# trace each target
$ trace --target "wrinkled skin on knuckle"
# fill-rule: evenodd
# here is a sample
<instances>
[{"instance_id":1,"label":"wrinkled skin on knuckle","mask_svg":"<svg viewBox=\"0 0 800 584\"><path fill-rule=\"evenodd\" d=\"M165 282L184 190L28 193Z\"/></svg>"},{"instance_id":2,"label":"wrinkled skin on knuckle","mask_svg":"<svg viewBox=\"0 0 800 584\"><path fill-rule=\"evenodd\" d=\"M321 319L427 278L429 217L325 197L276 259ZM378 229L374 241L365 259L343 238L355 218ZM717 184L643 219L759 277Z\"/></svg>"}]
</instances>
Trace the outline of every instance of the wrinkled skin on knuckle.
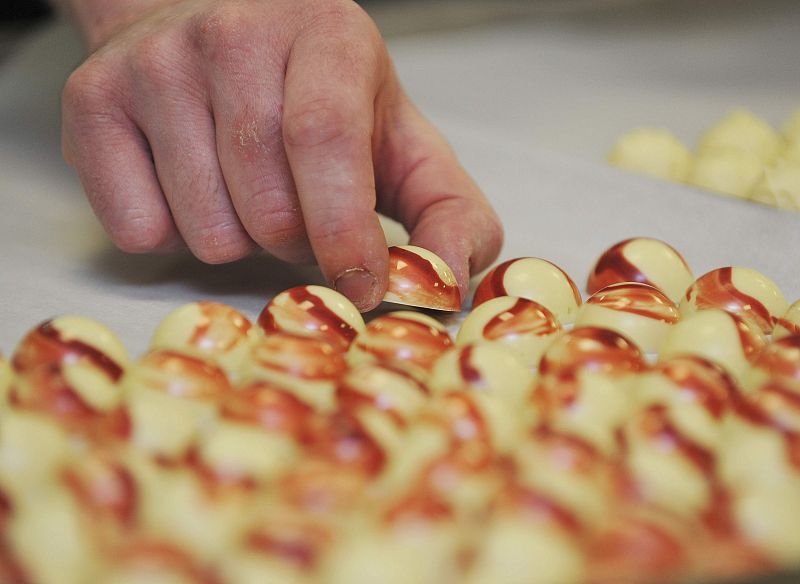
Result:
<instances>
[{"instance_id":1,"label":"wrinkled skin on knuckle","mask_svg":"<svg viewBox=\"0 0 800 584\"><path fill-rule=\"evenodd\" d=\"M317 147L341 140L353 132L352 119L344 104L336 102L327 97L321 97L292 106L286 114L283 123L283 130L284 140L288 146L300 149Z\"/></svg>"},{"instance_id":2,"label":"wrinkled skin on knuckle","mask_svg":"<svg viewBox=\"0 0 800 584\"><path fill-rule=\"evenodd\" d=\"M172 244L174 236L171 224L168 220L160 219L141 212L135 209L130 209L125 215L114 220L112 224L107 226L107 230L113 243L123 252L138 254L156 252Z\"/></svg>"},{"instance_id":3,"label":"wrinkled skin on knuckle","mask_svg":"<svg viewBox=\"0 0 800 584\"><path fill-rule=\"evenodd\" d=\"M223 220L218 223L195 227L191 236L187 237L191 249L195 256L203 262L209 264L220 264L238 260L250 254L253 248L253 244L235 221Z\"/></svg>"}]
</instances>

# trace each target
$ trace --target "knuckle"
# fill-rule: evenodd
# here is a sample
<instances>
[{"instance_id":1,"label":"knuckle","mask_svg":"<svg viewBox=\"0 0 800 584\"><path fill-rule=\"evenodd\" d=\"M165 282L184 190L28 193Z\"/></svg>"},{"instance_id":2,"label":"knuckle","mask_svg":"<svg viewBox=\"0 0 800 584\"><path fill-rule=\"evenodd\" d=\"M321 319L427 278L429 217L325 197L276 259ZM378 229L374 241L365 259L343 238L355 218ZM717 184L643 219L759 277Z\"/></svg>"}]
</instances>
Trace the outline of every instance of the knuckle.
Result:
<instances>
[{"instance_id":1,"label":"knuckle","mask_svg":"<svg viewBox=\"0 0 800 584\"><path fill-rule=\"evenodd\" d=\"M121 250L128 253L147 253L157 251L166 247L173 242L175 235L171 221L156 217L144 211L130 208L113 226L109 227L109 234L114 244Z\"/></svg>"},{"instance_id":2,"label":"knuckle","mask_svg":"<svg viewBox=\"0 0 800 584\"><path fill-rule=\"evenodd\" d=\"M287 146L295 148L313 148L340 141L348 136L352 131L352 120L341 105L328 98L319 98L300 105L286 114L283 127L284 139Z\"/></svg>"},{"instance_id":3,"label":"knuckle","mask_svg":"<svg viewBox=\"0 0 800 584\"><path fill-rule=\"evenodd\" d=\"M272 213L266 216L264 221L259 223L253 237L260 246L266 249L279 248L304 244L307 240L307 235L302 217L298 210L288 209L283 211Z\"/></svg>"},{"instance_id":4,"label":"knuckle","mask_svg":"<svg viewBox=\"0 0 800 584\"><path fill-rule=\"evenodd\" d=\"M114 100L112 89L113 85L111 76L100 67L87 62L72 73L65 83L62 94L62 104L66 114L81 117L96 115L106 111Z\"/></svg>"},{"instance_id":5,"label":"knuckle","mask_svg":"<svg viewBox=\"0 0 800 584\"><path fill-rule=\"evenodd\" d=\"M318 219L314 226L314 230L313 235L317 245L322 247L335 246L340 246L343 242L354 241L358 241L364 229L352 220L354 218L338 214L333 215Z\"/></svg>"},{"instance_id":6,"label":"knuckle","mask_svg":"<svg viewBox=\"0 0 800 584\"><path fill-rule=\"evenodd\" d=\"M224 219L219 222L198 227L192 233L187 236L187 241L194 255L203 262L209 264L219 264L238 260L248 255L253 250L253 243L235 220Z\"/></svg>"},{"instance_id":7,"label":"knuckle","mask_svg":"<svg viewBox=\"0 0 800 584\"><path fill-rule=\"evenodd\" d=\"M227 2L225 3L217 3L193 17L190 28L193 40L198 48L205 58L213 62L229 58L236 53L242 44L241 39L247 38L246 31L250 24L249 13L235 2Z\"/></svg>"},{"instance_id":8,"label":"knuckle","mask_svg":"<svg viewBox=\"0 0 800 584\"><path fill-rule=\"evenodd\" d=\"M132 51L130 64L134 77L146 85L159 87L174 85L176 74L179 68L177 59L181 52L177 40L170 34L159 33L146 36L141 39Z\"/></svg>"}]
</instances>

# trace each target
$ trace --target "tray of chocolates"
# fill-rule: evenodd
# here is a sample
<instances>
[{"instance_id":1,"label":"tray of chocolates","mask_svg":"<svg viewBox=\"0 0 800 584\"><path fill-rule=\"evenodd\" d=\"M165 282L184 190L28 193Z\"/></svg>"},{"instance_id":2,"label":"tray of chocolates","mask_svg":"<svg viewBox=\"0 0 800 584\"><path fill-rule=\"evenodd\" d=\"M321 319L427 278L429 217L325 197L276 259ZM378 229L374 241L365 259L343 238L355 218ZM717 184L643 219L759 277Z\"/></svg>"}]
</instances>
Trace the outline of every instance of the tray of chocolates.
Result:
<instances>
[{"instance_id":1,"label":"tray of chocolates","mask_svg":"<svg viewBox=\"0 0 800 584\"><path fill-rule=\"evenodd\" d=\"M679 251L660 239L634 237L602 251L589 274L569 274L545 258L523 257L503 259L482 278L473 297L463 302L451 270L432 252L408 245L390 248L390 288L383 311L364 317L345 297L324 286L300 285L274 296L256 316L219 302L199 300L176 308L156 324L146 353L132 356L118 334L94 318L62 314L32 327L0 365L0 583L354 584L380 582L390 584L668 584L688 582L799 582L797 574L778 575L800 565L800 302L791 303L769 276L744 266L725 266L697 275Z\"/></svg>"}]
</instances>

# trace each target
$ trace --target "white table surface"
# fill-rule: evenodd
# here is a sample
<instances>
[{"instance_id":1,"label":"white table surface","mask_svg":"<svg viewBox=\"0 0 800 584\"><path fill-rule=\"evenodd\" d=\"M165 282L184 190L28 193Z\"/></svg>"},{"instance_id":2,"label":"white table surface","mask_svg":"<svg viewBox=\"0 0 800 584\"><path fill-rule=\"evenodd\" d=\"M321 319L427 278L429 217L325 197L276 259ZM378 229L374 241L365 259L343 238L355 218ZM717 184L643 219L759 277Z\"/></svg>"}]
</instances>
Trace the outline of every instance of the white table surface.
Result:
<instances>
[{"instance_id":1,"label":"white table surface","mask_svg":"<svg viewBox=\"0 0 800 584\"><path fill-rule=\"evenodd\" d=\"M681 250L698 275L717 266L736 264L750 266L775 278L791 301L800 296L800 216L623 173L604 165L603 154L618 135L639 124L668 126L689 142L733 106L745 106L777 123L800 103L800 2L779 1L742 2L726 1L661 3L628 9L547 13L515 5L514 20L497 20L454 30L442 24L451 8L433 13L420 4L375 7L402 79L421 108L441 127L496 206L505 223L507 239L502 258L535 254L560 264L582 285L593 262L603 249L622 238L639 235L663 238ZM56 314L77 313L99 319L115 329L135 355L141 353L160 318L182 303L210 298L229 303L254 318L271 295L289 286L320 279L315 269L289 267L262 255L227 266L206 266L185 255L166 257L128 256L113 249L93 217L71 170L61 161L59 145L59 91L67 74L81 59L81 47L66 25L51 25L35 33L0 68L0 351L8 355L25 332L39 322ZM413 22L433 31L411 32ZM403 235L391 229L393 241Z\"/></svg>"}]
</instances>

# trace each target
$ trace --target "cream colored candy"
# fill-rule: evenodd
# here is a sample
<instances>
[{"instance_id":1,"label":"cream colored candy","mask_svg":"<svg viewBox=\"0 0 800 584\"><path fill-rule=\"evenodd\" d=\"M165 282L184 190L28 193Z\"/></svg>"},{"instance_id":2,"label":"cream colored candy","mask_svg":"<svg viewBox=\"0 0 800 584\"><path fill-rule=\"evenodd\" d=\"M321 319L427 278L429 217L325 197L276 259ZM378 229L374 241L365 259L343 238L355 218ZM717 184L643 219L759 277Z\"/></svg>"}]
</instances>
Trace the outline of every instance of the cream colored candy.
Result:
<instances>
[{"instance_id":1,"label":"cream colored candy","mask_svg":"<svg viewBox=\"0 0 800 584\"><path fill-rule=\"evenodd\" d=\"M735 404L734 412L726 418L724 429L724 446L719 453L719 475L730 489L740 492L784 484L795 483L800 489L800 468L797 464L797 445L800 440L800 434L781 428L781 415L776 415L765 408L756 399L746 398Z\"/></svg>"},{"instance_id":2,"label":"cream colored candy","mask_svg":"<svg viewBox=\"0 0 800 584\"><path fill-rule=\"evenodd\" d=\"M609 163L623 169L675 182L683 182L689 170L691 163L691 153L672 133L665 129L645 128L639 128L629 132L619 139L607 157Z\"/></svg>"},{"instance_id":3,"label":"cream colored candy","mask_svg":"<svg viewBox=\"0 0 800 584\"><path fill-rule=\"evenodd\" d=\"M577 543L568 535L550 527L536 524L518 517L506 516L494 519L487 526L475 561L464 583L469 584L529 584L534 573L537 584L572 584L583 581L586 577L585 560Z\"/></svg>"},{"instance_id":4,"label":"cream colored candy","mask_svg":"<svg viewBox=\"0 0 800 584\"><path fill-rule=\"evenodd\" d=\"M796 147L798 152L796 156L790 151L786 152L788 158L766 168L763 174L750 193L749 198L760 203L786 210L795 211L800 211L800 146Z\"/></svg>"},{"instance_id":5,"label":"cream colored candy","mask_svg":"<svg viewBox=\"0 0 800 584\"><path fill-rule=\"evenodd\" d=\"M352 365L372 362L407 371L419 379L425 379L438 358L453 346L453 342L445 327L438 321L430 316L421 313L409 311L396 311L379 316L371 321L363 332L358 335L348 351L347 360Z\"/></svg>"},{"instance_id":6,"label":"cream colored candy","mask_svg":"<svg viewBox=\"0 0 800 584\"><path fill-rule=\"evenodd\" d=\"M214 496L213 486L190 465L177 463L167 470L147 462L131 466L141 492L137 499L137 523L142 530L158 540L178 543L191 557L202 558L203 563L213 563L226 555L239 539L249 520L248 499L242 496L224 496L224 491L218 496Z\"/></svg>"},{"instance_id":7,"label":"cream colored candy","mask_svg":"<svg viewBox=\"0 0 800 584\"><path fill-rule=\"evenodd\" d=\"M388 290L383 300L392 303L445 311L460 311L462 301L458 283L450 267L439 257L431 251L416 246L407 245L389 247L389 283Z\"/></svg>"},{"instance_id":8,"label":"cream colored candy","mask_svg":"<svg viewBox=\"0 0 800 584\"><path fill-rule=\"evenodd\" d=\"M681 315L686 316L699 310L712 309L719 309L736 314L755 325L765 334L771 333L778 318L788 310L788 304L778 285L766 276L752 269L741 267L724 267L712 271L698 278L687 291L680 305Z\"/></svg>"},{"instance_id":9,"label":"cream colored candy","mask_svg":"<svg viewBox=\"0 0 800 584\"><path fill-rule=\"evenodd\" d=\"M636 282L650 285L661 291L673 302L678 303L695 278L686 261L680 253L668 244L658 239L640 237L622 241L612 246L601 255L590 273L587 284L587 292L592 295L609 285L626 282Z\"/></svg>"},{"instance_id":10,"label":"cream colored candy","mask_svg":"<svg viewBox=\"0 0 800 584\"><path fill-rule=\"evenodd\" d=\"M81 584L100 581L98 571L100 564L91 537L91 525L82 518L76 505L65 492L51 488L36 498L16 506L3 538L14 551L30 580L39 584Z\"/></svg>"},{"instance_id":11,"label":"cream colored candy","mask_svg":"<svg viewBox=\"0 0 800 584\"><path fill-rule=\"evenodd\" d=\"M622 376L642 371L646 365L640 349L628 339L619 333L606 328L586 326L580 326L558 338L549 346L540 363L540 374L545 375L557 375L567 379L582 369L610 376Z\"/></svg>"},{"instance_id":12,"label":"cream colored candy","mask_svg":"<svg viewBox=\"0 0 800 584\"><path fill-rule=\"evenodd\" d=\"M646 284L631 282L610 285L593 294L583 305L576 320L576 326L592 326L610 329L624 335L635 343L645 352L657 352L671 326L679 321L678 307L658 289Z\"/></svg>"},{"instance_id":13,"label":"cream colored candy","mask_svg":"<svg viewBox=\"0 0 800 584\"><path fill-rule=\"evenodd\" d=\"M232 389L224 372L211 362L189 355L170 350L163 349L150 352L130 368L122 383L133 429L132 441L139 447L158 455L173 458L183 455L191 445L196 435L211 424L217 415L219 403Z\"/></svg>"},{"instance_id":14,"label":"cream colored candy","mask_svg":"<svg viewBox=\"0 0 800 584\"><path fill-rule=\"evenodd\" d=\"M761 177L764 171L764 164L760 158L751 152L729 148L727 149L716 149L703 152L697 155L687 179L688 184L705 190L740 198L748 198L754 187Z\"/></svg>"},{"instance_id":15,"label":"cream colored candy","mask_svg":"<svg viewBox=\"0 0 800 584\"><path fill-rule=\"evenodd\" d=\"M410 422L426 403L428 388L411 376L402 371L377 364L363 364L352 369L343 377L336 390L336 401L340 408L355 411L365 407L372 408L385 412L401 426Z\"/></svg>"},{"instance_id":16,"label":"cream colored candy","mask_svg":"<svg viewBox=\"0 0 800 584\"><path fill-rule=\"evenodd\" d=\"M746 110L742 109L732 111L716 124L707 130L700 139L698 146L698 153L701 157L708 152L718 151L723 149L745 152L754 156L763 163L769 163L778 155L782 147L782 140L780 136L770 124Z\"/></svg>"},{"instance_id":17,"label":"cream colored candy","mask_svg":"<svg viewBox=\"0 0 800 584\"><path fill-rule=\"evenodd\" d=\"M768 489L760 489L746 492L737 497L734 502L734 515L738 526L750 542L756 545L759 550L769 558L780 565L795 565L800 554L800 535L797 530L800 525L800 484L781 484Z\"/></svg>"},{"instance_id":18,"label":"cream colored candy","mask_svg":"<svg viewBox=\"0 0 800 584\"><path fill-rule=\"evenodd\" d=\"M515 296L535 301L548 309L563 324L573 324L582 300L580 294L573 281L561 268L544 259L528 257L524 257L506 261L495 267L485 275L476 290L473 300L473 309L493 298L500 296Z\"/></svg>"},{"instance_id":19,"label":"cream colored candy","mask_svg":"<svg viewBox=\"0 0 800 584\"><path fill-rule=\"evenodd\" d=\"M521 428L521 420L514 415L516 406L493 393L481 392L451 391L434 397L421 415L420 424L431 424L445 430L457 443L477 443L493 452L503 454L511 452L517 445Z\"/></svg>"},{"instance_id":20,"label":"cream colored candy","mask_svg":"<svg viewBox=\"0 0 800 584\"><path fill-rule=\"evenodd\" d=\"M276 333L266 337L252 346L248 367L243 375L247 381L264 380L277 384L290 390L296 395L319 410L326 411L334 406L334 389L346 370L346 363L342 354L329 343L311 337L297 336L286 333Z\"/></svg>"},{"instance_id":21,"label":"cream colored candy","mask_svg":"<svg viewBox=\"0 0 800 584\"><path fill-rule=\"evenodd\" d=\"M45 417L30 413L10 410L4 413L0 422L0 483L5 491L13 496L18 497L30 494L31 488L35 491L52 481L61 467L69 461L72 455L69 438L62 428Z\"/></svg>"},{"instance_id":22,"label":"cream colored candy","mask_svg":"<svg viewBox=\"0 0 800 584\"><path fill-rule=\"evenodd\" d=\"M200 459L223 481L251 480L260 483L273 479L289 468L297 457L297 446L291 438L283 435L266 432L254 426L224 421L219 421L201 438L199 448Z\"/></svg>"},{"instance_id":23,"label":"cream colored candy","mask_svg":"<svg viewBox=\"0 0 800 584\"><path fill-rule=\"evenodd\" d=\"M671 329L663 343L659 359L663 360L676 355L695 355L705 358L721 365L739 382L743 381L749 369L755 361L766 343L765 337L758 327L750 325L739 317L719 309L707 309L688 315Z\"/></svg>"},{"instance_id":24,"label":"cream colored candy","mask_svg":"<svg viewBox=\"0 0 800 584\"><path fill-rule=\"evenodd\" d=\"M447 546L435 545L423 546L412 537L401 538L389 531L369 527L353 530L338 540L332 550L324 559L320 571L320 584L373 584L377 582L384 584L438 584L442 582L453 581L456 576L454 567L455 559L444 554L448 551Z\"/></svg>"},{"instance_id":25,"label":"cream colored candy","mask_svg":"<svg viewBox=\"0 0 800 584\"><path fill-rule=\"evenodd\" d=\"M453 390L467 390L491 393L514 404L521 404L532 393L534 381L533 375L513 354L495 345L480 343L464 345L450 351L439 359L433 369L428 384L432 392L440 394Z\"/></svg>"},{"instance_id":26,"label":"cream colored candy","mask_svg":"<svg viewBox=\"0 0 800 584\"><path fill-rule=\"evenodd\" d=\"M800 163L800 137L798 137L788 143L781 155L781 158L788 163L791 168L793 168ZM794 181L792 180L791 184L795 185Z\"/></svg>"},{"instance_id":27,"label":"cream colored candy","mask_svg":"<svg viewBox=\"0 0 800 584\"><path fill-rule=\"evenodd\" d=\"M651 369L639 375L635 382L635 393L640 407L659 405L668 409L671 421L679 432L693 442L711 451L715 451L723 444L723 432L725 421L731 409L731 401L737 389L737 385L721 366L696 356L678 355L659 362Z\"/></svg>"},{"instance_id":28,"label":"cream colored candy","mask_svg":"<svg viewBox=\"0 0 800 584\"><path fill-rule=\"evenodd\" d=\"M787 119L782 128L785 138L790 141L800 141L800 108L796 108L792 113L788 119Z\"/></svg>"},{"instance_id":29,"label":"cream colored candy","mask_svg":"<svg viewBox=\"0 0 800 584\"><path fill-rule=\"evenodd\" d=\"M196 355L214 362L224 369L231 379L237 379L244 361L247 357L250 345L255 340L255 331L246 316L229 306L215 302L194 302L175 309L160 322L150 341L150 350L169 349Z\"/></svg>"},{"instance_id":30,"label":"cream colored candy","mask_svg":"<svg viewBox=\"0 0 800 584\"><path fill-rule=\"evenodd\" d=\"M13 380L14 374L10 364L0 353L0 412L6 407L10 388Z\"/></svg>"},{"instance_id":31,"label":"cream colored candy","mask_svg":"<svg viewBox=\"0 0 800 584\"><path fill-rule=\"evenodd\" d=\"M608 521L615 503L615 475L607 457L591 442L583 438L578 433L559 431L545 423L528 432L513 453L516 470L516 478L523 487L531 489L569 511L580 524L596 528Z\"/></svg>"},{"instance_id":32,"label":"cream colored candy","mask_svg":"<svg viewBox=\"0 0 800 584\"><path fill-rule=\"evenodd\" d=\"M625 456L626 464L636 485L637 491L648 502L688 518L694 517L711 507L713 494L710 481L714 470L714 453L695 443L679 430L671 418L672 410L656 405L639 412L625 424L624 434L626 449Z\"/></svg>"},{"instance_id":33,"label":"cream colored candy","mask_svg":"<svg viewBox=\"0 0 800 584\"><path fill-rule=\"evenodd\" d=\"M298 437L303 433L310 420L315 414L314 408L288 389L266 381L256 381L237 387L235 391L226 397L221 406L221 417L227 420L258 427L270 432Z\"/></svg>"},{"instance_id":34,"label":"cream colored candy","mask_svg":"<svg viewBox=\"0 0 800 584\"><path fill-rule=\"evenodd\" d=\"M561 331L561 325L553 314L541 304L528 299L508 296L501 296L487 301L473 310L461 325L455 343L460 346L477 342L493 343L510 350L526 365L531 368L538 367L539 359L546 348Z\"/></svg>"},{"instance_id":35,"label":"cream colored candy","mask_svg":"<svg viewBox=\"0 0 800 584\"><path fill-rule=\"evenodd\" d=\"M792 304L784 314L777 319L776 325L773 331L773 339L779 339L790 334L796 334L800 333L800 299Z\"/></svg>"},{"instance_id":36,"label":"cream colored candy","mask_svg":"<svg viewBox=\"0 0 800 584\"><path fill-rule=\"evenodd\" d=\"M788 387L795 385L800 393L800 333L781 337L768 343L755 362L749 373L745 386L752 391L770 383L780 383Z\"/></svg>"},{"instance_id":37,"label":"cream colored candy","mask_svg":"<svg viewBox=\"0 0 800 584\"><path fill-rule=\"evenodd\" d=\"M362 317L358 310L345 296L334 290L321 286L309 285L295 287L278 294L263 309L258 319L258 324L265 333L285 332L296 335L321 339L342 350L347 350L356 335L364 331L365 325Z\"/></svg>"}]
</instances>

